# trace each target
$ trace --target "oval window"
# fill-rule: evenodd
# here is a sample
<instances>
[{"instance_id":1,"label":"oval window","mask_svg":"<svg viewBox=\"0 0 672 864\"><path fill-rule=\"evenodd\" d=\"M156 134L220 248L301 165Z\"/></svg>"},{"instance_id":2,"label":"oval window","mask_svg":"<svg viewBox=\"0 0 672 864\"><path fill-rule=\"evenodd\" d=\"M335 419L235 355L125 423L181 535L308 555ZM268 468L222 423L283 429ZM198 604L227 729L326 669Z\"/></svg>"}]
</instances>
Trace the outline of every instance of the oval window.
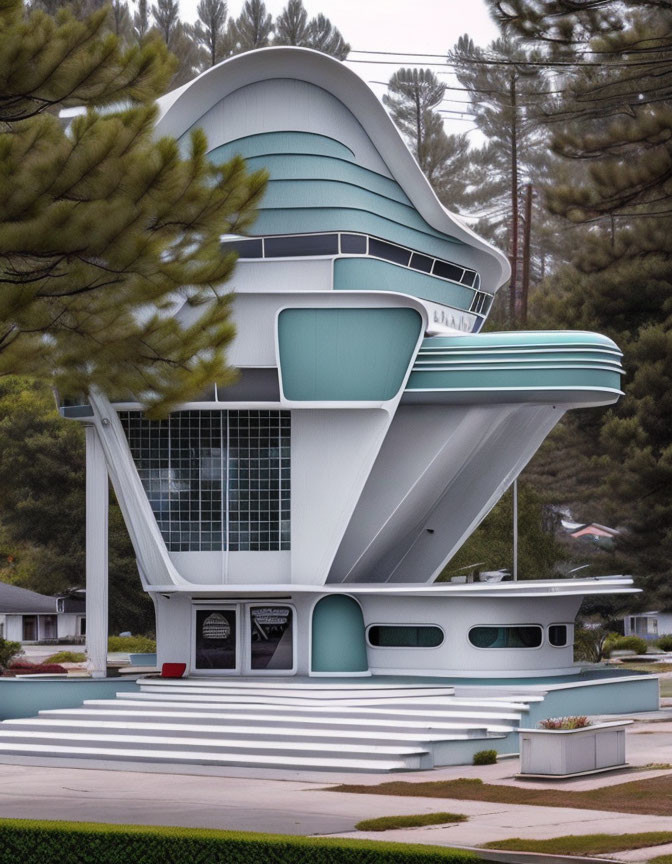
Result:
<instances>
[{"instance_id":1,"label":"oval window","mask_svg":"<svg viewBox=\"0 0 672 864\"><path fill-rule=\"evenodd\" d=\"M444 638L443 631L438 626L430 625L374 625L368 629L368 643L373 647L434 648L442 644Z\"/></svg>"},{"instance_id":2,"label":"oval window","mask_svg":"<svg viewBox=\"0 0 672 864\"><path fill-rule=\"evenodd\" d=\"M480 626L472 628L469 632L469 640L474 647L483 648L538 648L542 643L542 628L538 625L518 625L516 626Z\"/></svg>"}]
</instances>

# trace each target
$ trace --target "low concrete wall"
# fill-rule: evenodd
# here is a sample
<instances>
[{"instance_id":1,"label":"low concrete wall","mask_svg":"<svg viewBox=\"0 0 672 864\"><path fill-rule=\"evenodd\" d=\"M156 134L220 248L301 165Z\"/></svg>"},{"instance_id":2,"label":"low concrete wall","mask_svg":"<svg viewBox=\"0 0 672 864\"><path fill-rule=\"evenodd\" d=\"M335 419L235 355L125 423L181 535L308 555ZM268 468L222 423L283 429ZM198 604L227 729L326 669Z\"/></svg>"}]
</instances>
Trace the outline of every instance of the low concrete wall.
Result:
<instances>
[{"instance_id":1,"label":"low concrete wall","mask_svg":"<svg viewBox=\"0 0 672 864\"><path fill-rule=\"evenodd\" d=\"M80 706L85 699L113 699L116 693L134 691L138 689L135 680L125 680L119 677L102 679L20 679L12 678L0 679L0 720L30 717L37 715L40 710L55 708L68 708Z\"/></svg>"},{"instance_id":2,"label":"low concrete wall","mask_svg":"<svg viewBox=\"0 0 672 864\"><path fill-rule=\"evenodd\" d=\"M618 681L604 681L594 680L579 686L569 686L547 691L543 703L532 703L524 724L534 727L539 721L551 717L574 715L590 715L627 714L640 712L655 711L659 710L659 682L656 676L642 676L641 678Z\"/></svg>"}]
</instances>

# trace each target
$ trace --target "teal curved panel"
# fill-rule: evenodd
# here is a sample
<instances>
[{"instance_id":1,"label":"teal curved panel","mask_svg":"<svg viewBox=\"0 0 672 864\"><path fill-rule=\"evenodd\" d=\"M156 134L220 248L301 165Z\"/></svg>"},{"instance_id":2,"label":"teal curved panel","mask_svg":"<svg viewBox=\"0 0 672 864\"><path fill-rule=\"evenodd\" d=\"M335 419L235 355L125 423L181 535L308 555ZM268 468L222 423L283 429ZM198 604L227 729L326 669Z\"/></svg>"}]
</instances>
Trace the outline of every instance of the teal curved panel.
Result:
<instances>
[{"instance_id":1,"label":"teal curved panel","mask_svg":"<svg viewBox=\"0 0 672 864\"><path fill-rule=\"evenodd\" d=\"M360 606L353 598L343 595L333 595L322 598L314 607L312 621L312 637L311 670L315 672L328 672L355 673L368 671L368 666L363 615Z\"/></svg>"},{"instance_id":2,"label":"teal curved panel","mask_svg":"<svg viewBox=\"0 0 672 864\"><path fill-rule=\"evenodd\" d=\"M347 183L375 192L412 207L410 201L397 182L366 168L343 159L309 154L268 154L263 156L247 158L248 166L254 170L265 168L269 171L272 181L287 180L329 180Z\"/></svg>"},{"instance_id":3,"label":"teal curved panel","mask_svg":"<svg viewBox=\"0 0 672 864\"><path fill-rule=\"evenodd\" d=\"M416 310L405 308L298 308L282 310L278 317L278 339L282 390L286 399L294 401L355 401L383 402L393 398L399 392L413 357L422 326L422 318Z\"/></svg>"},{"instance_id":4,"label":"teal curved panel","mask_svg":"<svg viewBox=\"0 0 672 864\"><path fill-rule=\"evenodd\" d=\"M219 163L225 162L239 154L247 158L275 153L299 153L324 155L354 161L354 153L343 143L326 135L295 131L276 131L246 136L230 141L213 149L208 153L208 157L212 162Z\"/></svg>"},{"instance_id":5,"label":"teal curved panel","mask_svg":"<svg viewBox=\"0 0 672 864\"><path fill-rule=\"evenodd\" d=\"M262 207L256 220L249 232L250 236L265 236L277 234L293 234L341 231L369 234L412 249L468 267L478 267L471 248L449 238L439 239L371 212L345 208L304 208L275 210Z\"/></svg>"},{"instance_id":6,"label":"teal curved panel","mask_svg":"<svg viewBox=\"0 0 672 864\"><path fill-rule=\"evenodd\" d=\"M564 391L569 401L587 392L620 394L622 368L620 351L612 340L600 334L577 331L517 331L509 333L492 333L451 337L438 336L424 339L407 385L406 393L429 391L464 394L489 392L493 398L508 393L514 401L525 394L537 401L556 397L559 391Z\"/></svg>"},{"instance_id":7,"label":"teal curved panel","mask_svg":"<svg viewBox=\"0 0 672 864\"><path fill-rule=\"evenodd\" d=\"M459 284L440 279L382 260L370 258L339 258L334 261L334 290L349 291L390 291L418 297L465 311L469 310L474 294L474 290Z\"/></svg>"},{"instance_id":8,"label":"teal curved panel","mask_svg":"<svg viewBox=\"0 0 672 864\"><path fill-rule=\"evenodd\" d=\"M579 388L620 390L620 373L611 369L599 368L539 368L517 369L506 368L496 369L489 367L484 369L472 370L444 370L430 371L413 369L407 385L407 391L430 389L467 389L482 390L521 389L538 389Z\"/></svg>"},{"instance_id":9,"label":"teal curved panel","mask_svg":"<svg viewBox=\"0 0 672 864\"><path fill-rule=\"evenodd\" d=\"M422 342L421 351L437 348L460 352L466 349L519 349L531 347L581 347L602 349L622 353L616 344L608 336L588 331L514 331L510 332L497 332L455 337L437 336L429 337Z\"/></svg>"},{"instance_id":10,"label":"teal curved panel","mask_svg":"<svg viewBox=\"0 0 672 864\"><path fill-rule=\"evenodd\" d=\"M325 207L362 210L377 214L389 220L442 239L447 236L432 229L412 206L400 203L388 197L353 184L341 181L325 180L278 180L271 178L262 202L264 209L288 209L305 208L310 210Z\"/></svg>"}]
</instances>

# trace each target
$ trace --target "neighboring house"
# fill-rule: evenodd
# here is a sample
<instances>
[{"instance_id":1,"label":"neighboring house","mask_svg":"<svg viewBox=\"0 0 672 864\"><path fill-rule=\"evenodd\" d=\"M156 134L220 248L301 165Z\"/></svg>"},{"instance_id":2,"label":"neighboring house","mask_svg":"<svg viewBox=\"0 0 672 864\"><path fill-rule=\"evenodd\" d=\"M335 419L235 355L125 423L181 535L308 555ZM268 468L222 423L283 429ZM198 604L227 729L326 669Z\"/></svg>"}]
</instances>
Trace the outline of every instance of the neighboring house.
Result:
<instances>
[{"instance_id":1,"label":"neighboring house","mask_svg":"<svg viewBox=\"0 0 672 864\"><path fill-rule=\"evenodd\" d=\"M86 631L85 620L85 596L83 591L52 597L9 584L0 581L0 637L23 643L70 641L75 642L83 641Z\"/></svg>"},{"instance_id":2,"label":"neighboring house","mask_svg":"<svg viewBox=\"0 0 672 864\"><path fill-rule=\"evenodd\" d=\"M589 523L578 523L567 520L561 520L561 523L566 532L574 539L581 539L585 538L605 548L609 548L613 547L614 540L620 534L619 530L593 522Z\"/></svg>"},{"instance_id":3,"label":"neighboring house","mask_svg":"<svg viewBox=\"0 0 672 864\"><path fill-rule=\"evenodd\" d=\"M650 611L652 612L641 613L633 615L629 615L624 618L624 636L637 636L646 639L652 640L667 634L672 634L672 613L666 612Z\"/></svg>"}]
</instances>

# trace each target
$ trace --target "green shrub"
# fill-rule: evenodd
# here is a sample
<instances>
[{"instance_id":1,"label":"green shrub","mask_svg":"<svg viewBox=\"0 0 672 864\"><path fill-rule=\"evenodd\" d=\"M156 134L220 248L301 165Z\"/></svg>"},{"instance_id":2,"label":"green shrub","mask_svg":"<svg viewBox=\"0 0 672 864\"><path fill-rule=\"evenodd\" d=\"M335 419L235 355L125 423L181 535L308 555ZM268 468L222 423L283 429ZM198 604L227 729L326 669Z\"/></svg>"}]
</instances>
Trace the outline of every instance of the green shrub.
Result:
<instances>
[{"instance_id":1,"label":"green shrub","mask_svg":"<svg viewBox=\"0 0 672 864\"><path fill-rule=\"evenodd\" d=\"M20 643L6 640L0 637L0 669L4 669L8 668L12 660L22 654L22 647Z\"/></svg>"},{"instance_id":2,"label":"green shrub","mask_svg":"<svg viewBox=\"0 0 672 864\"><path fill-rule=\"evenodd\" d=\"M664 634L657 639L656 642L657 647L663 651L668 652L672 651L672 634Z\"/></svg>"},{"instance_id":3,"label":"green shrub","mask_svg":"<svg viewBox=\"0 0 672 864\"><path fill-rule=\"evenodd\" d=\"M473 765L484 765L495 764L497 761L497 751L493 749L480 750L473 755Z\"/></svg>"},{"instance_id":4,"label":"green shrub","mask_svg":"<svg viewBox=\"0 0 672 864\"><path fill-rule=\"evenodd\" d=\"M133 653L156 653L156 641L144 636L132 636L128 637L112 636L108 640L108 652Z\"/></svg>"},{"instance_id":5,"label":"green shrub","mask_svg":"<svg viewBox=\"0 0 672 864\"><path fill-rule=\"evenodd\" d=\"M636 636L618 636L611 634L607 640L605 646L605 652L622 651L632 651L639 655L646 654L648 646L646 640Z\"/></svg>"},{"instance_id":6,"label":"green shrub","mask_svg":"<svg viewBox=\"0 0 672 864\"><path fill-rule=\"evenodd\" d=\"M598 663L603 659L608 656L608 650L606 644L610 635L603 627L593 628L589 628L578 626L575 629L574 652L574 660L578 662Z\"/></svg>"},{"instance_id":7,"label":"green shrub","mask_svg":"<svg viewBox=\"0 0 672 864\"><path fill-rule=\"evenodd\" d=\"M194 829L36 821L8 819L0 821L0 864L42 864L60 861L81 864L165 864L170 861L194 864L304 864L309 861L313 864L481 864L481 859L469 852L427 846L360 840L332 839Z\"/></svg>"},{"instance_id":8,"label":"green shrub","mask_svg":"<svg viewBox=\"0 0 672 864\"><path fill-rule=\"evenodd\" d=\"M49 663L80 663L86 661L86 654L81 652L61 651L51 656L44 662Z\"/></svg>"},{"instance_id":9,"label":"green shrub","mask_svg":"<svg viewBox=\"0 0 672 864\"><path fill-rule=\"evenodd\" d=\"M388 816L363 820L356 824L356 829L362 831L383 831L411 827L421 827L431 825L465 822L468 817L462 814L457 814L446 812L429 813L410 815Z\"/></svg>"}]
</instances>

